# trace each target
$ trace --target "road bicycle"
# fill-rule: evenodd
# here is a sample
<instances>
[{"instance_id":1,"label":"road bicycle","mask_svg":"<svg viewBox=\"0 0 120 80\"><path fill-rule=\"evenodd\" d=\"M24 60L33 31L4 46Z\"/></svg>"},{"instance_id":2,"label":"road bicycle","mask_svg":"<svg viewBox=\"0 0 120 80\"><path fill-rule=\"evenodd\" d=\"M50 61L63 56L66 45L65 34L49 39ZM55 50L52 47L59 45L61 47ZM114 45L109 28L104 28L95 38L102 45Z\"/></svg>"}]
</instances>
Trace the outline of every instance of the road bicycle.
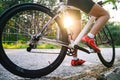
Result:
<instances>
[{"instance_id":1,"label":"road bicycle","mask_svg":"<svg viewBox=\"0 0 120 80\"><path fill-rule=\"evenodd\" d=\"M11 7L3 13L0 17L0 62L7 70L16 75L23 77L31 78L35 78L47 75L52 72L61 64L64 59L66 55L72 56L73 55L75 50L77 49L82 51L88 54L92 54L92 52L95 56L97 54L99 58L103 65L109 68L110 66L111 68L114 63L115 57L115 49L111 33L107 26L104 27L95 37L95 41L99 48L100 48L100 52L97 52L89 46L81 43L81 39L85 34L90 26L94 23L96 19L95 17L91 17L83 28L78 36L75 40L76 41L71 41L68 39L68 35L72 34L72 32L64 26L63 19L66 15L67 9L76 9L65 4L60 0L60 3L53 10L46 7L42 5L34 3L28 3L18 4L14 6ZM68 34L68 31L71 32ZM56 48L54 49L51 48Z\"/></svg>"}]
</instances>

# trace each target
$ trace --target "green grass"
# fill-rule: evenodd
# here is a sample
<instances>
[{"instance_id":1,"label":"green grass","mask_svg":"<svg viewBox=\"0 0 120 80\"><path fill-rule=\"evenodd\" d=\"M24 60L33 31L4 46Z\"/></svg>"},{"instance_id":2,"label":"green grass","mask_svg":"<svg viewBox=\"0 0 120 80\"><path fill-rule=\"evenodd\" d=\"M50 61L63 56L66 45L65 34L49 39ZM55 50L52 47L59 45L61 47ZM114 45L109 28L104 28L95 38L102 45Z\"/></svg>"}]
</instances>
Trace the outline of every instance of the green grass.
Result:
<instances>
[{"instance_id":1,"label":"green grass","mask_svg":"<svg viewBox=\"0 0 120 80\"><path fill-rule=\"evenodd\" d=\"M24 49L28 47L28 45L23 43L19 43L21 42L17 43L4 43L3 46L4 48L9 49ZM50 44L45 43L45 44L38 45L37 48L40 49L53 49L60 48L60 46L58 46Z\"/></svg>"},{"instance_id":2,"label":"green grass","mask_svg":"<svg viewBox=\"0 0 120 80\"><path fill-rule=\"evenodd\" d=\"M3 46L4 48L9 49L20 49L27 48L27 46L28 45L19 43L17 44L11 43L7 44L9 43L4 43Z\"/></svg>"},{"instance_id":3,"label":"green grass","mask_svg":"<svg viewBox=\"0 0 120 80\"><path fill-rule=\"evenodd\" d=\"M36 47L41 49L42 47L42 49L46 48L49 49L53 49L60 48L60 46L53 45L51 44L46 44L48 43L40 45L39 45Z\"/></svg>"},{"instance_id":4,"label":"green grass","mask_svg":"<svg viewBox=\"0 0 120 80\"><path fill-rule=\"evenodd\" d=\"M3 47L7 49L25 49L29 46L25 43L23 43L19 41L20 42L14 43L3 43ZM39 45L37 45L38 50L39 49L56 49L61 47L59 46L46 43L43 44ZM85 47L87 45L81 44L80 45L80 46ZM110 46L98 46L104 48L108 47ZM116 48L120 48L120 46L115 46Z\"/></svg>"}]
</instances>

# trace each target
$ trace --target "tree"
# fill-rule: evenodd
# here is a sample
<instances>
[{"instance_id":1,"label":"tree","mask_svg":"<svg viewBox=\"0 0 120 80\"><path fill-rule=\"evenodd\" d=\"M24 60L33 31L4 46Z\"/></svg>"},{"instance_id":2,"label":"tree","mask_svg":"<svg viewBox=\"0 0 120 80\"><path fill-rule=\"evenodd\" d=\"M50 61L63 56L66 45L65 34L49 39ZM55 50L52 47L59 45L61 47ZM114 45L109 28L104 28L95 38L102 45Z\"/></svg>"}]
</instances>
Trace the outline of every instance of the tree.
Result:
<instances>
[{"instance_id":1,"label":"tree","mask_svg":"<svg viewBox=\"0 0 120 80\"><path fill-rule=\"evenodd\" d=\"M16 4L27 2L33 2L33 0L0 0L0 14L1 14L7 9L12 6Z\"/></svg>"},{"instance_id":2,"label":"tree","mask_svg":"<svg viewBox=\"0 0 120 80\"><path fill-rule=\"evenodd\" d=\"M113 10L114 8L117 9L116 0L104 0L103 3L104 4L108 3L112 3L114 7Z\"/></svg>"}]
</instances>

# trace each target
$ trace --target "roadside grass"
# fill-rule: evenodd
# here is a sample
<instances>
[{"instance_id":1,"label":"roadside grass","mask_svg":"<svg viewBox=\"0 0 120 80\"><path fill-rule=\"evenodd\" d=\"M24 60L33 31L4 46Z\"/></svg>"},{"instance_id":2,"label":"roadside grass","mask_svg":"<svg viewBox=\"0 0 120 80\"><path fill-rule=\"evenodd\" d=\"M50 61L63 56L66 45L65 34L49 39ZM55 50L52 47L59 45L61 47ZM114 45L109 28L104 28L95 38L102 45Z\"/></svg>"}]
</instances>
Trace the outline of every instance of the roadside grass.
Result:
<instances>
[{"instance_id":1,"label":"roadside grass","mask_svg":"<svg viewBox=\"0 0 120 80\"><path fill-rule=\"evenodd\" d=\"M4 48L9 49L24 49L28 47L28 45L23 43L4 43L3 46ZM60 46L52 45L53 44L44 43L46 44L37 45L37 48L40 49L55 49L60 48Z\"/></svg>"},{"instance_id":2,"label":"roadside grass","mask_svg":"<svg viewBox=\"0 0 120 80\"><path fill-rule=\"evenodd\" d=\"M3 43L3 47L7 49L24 49L30 46L28 46L28 45L24 43L19 42L17 43ZM61 47L59 46L46 43L42 44L37 45L37 49L56 49ZM80 46L84 47L88 47L84 44L80 44ZM106 45L107 46L97 46L103 48L110 47ZM115 48L120 48L120 46L115 46Z\"/></svg>"}]
</instances>

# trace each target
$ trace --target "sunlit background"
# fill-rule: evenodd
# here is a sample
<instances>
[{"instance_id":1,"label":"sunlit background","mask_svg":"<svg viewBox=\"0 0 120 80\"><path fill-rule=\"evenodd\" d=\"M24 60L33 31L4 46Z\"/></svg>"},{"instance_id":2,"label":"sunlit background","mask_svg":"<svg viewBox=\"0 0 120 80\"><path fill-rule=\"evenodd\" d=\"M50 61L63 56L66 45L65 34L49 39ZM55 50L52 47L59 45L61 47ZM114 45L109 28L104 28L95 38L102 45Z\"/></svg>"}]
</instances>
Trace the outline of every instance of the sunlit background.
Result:
<instances>
[{"instance_id":1,"label":"sunlit background","mask_svg":"<svg viewBox=\"0 0 120 80\"><path fill-rule=\"evenodd\" d=\"M110 18L111 16L110 21L115 22L120 22L120 3L116 3L117 7L117 11L116 9L113 9L113 6L111 3L107 4L103 7L110 13Z\"/></svg>"}]
</instances>

